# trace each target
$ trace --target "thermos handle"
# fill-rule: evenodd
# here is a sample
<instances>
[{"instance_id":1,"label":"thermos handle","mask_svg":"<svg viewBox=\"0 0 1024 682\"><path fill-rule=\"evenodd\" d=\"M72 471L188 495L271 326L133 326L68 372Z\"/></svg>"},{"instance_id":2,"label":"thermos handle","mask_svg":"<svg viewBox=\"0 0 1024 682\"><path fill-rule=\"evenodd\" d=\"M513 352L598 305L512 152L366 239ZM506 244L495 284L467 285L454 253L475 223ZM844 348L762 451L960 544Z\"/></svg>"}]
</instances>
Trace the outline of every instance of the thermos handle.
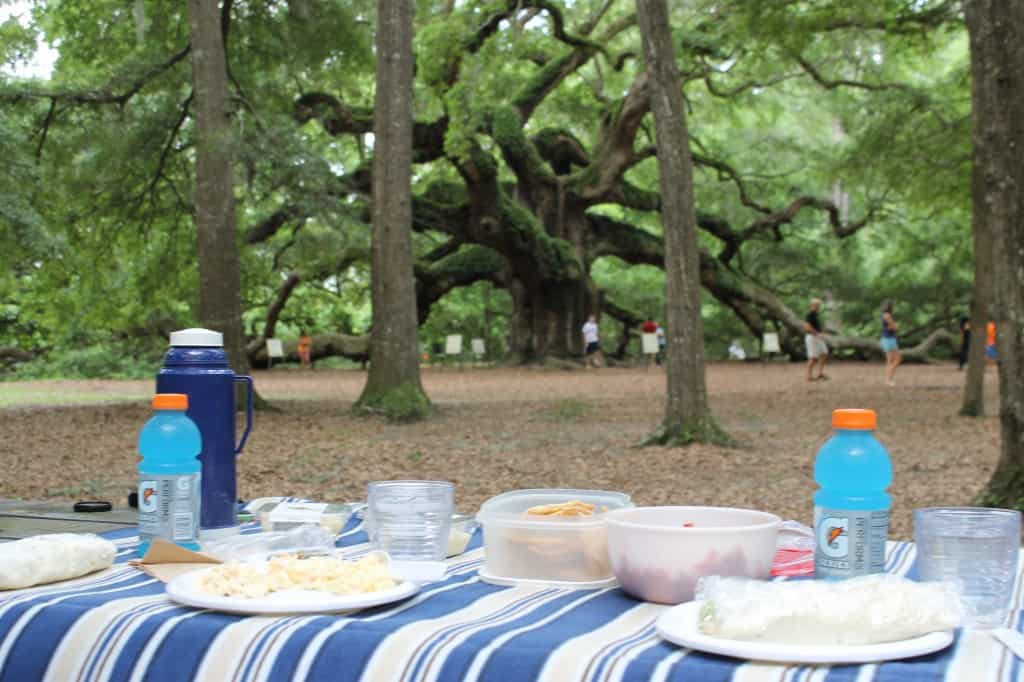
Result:
<instances>
[{"instance_id":1,"label":"thermos handle","mask_svg":"<svg viewBox=\"0 0 1024 682\"><path fill-rule=\"evenodd\" d=\"M253 420L253 384L251 376L237 375L233 378L237 382L242 382L246 383L246 392L247 396L246 407L246 425L240 441L235 450L236 455L240 454L245 445L251 429Z\"/></svg>"}]
</instances>

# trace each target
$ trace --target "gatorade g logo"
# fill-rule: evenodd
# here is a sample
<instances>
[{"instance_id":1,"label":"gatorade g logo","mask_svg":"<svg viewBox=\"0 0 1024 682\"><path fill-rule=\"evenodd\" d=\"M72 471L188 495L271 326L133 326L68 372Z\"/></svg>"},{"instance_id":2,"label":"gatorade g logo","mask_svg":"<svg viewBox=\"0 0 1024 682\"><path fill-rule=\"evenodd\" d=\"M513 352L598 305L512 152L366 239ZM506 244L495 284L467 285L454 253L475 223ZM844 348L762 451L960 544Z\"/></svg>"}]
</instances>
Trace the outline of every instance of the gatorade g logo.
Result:
<instances>
[{"instance_id":1,"label":"gatorade g logo","mask_svg":"<svg viewBox=\"0 0 1024 682\"><path fill-rule=\"evenodd\" d=\"M157 481L141 481L139 485L138 499L139 509L141 512L152 513L157 511L158 494L157 493Z\"/></svg>"},{"instance_id":2,"label":"gatorade g logo","mask_svg":"<svg viewBox=\"0 0 1024 682\"><path fill-rule=\"evenodd\" d=\"M818 526L818 543L824 555L831 558L842 558L847 556L849 543L848 529L849 525L848 518L828 517L821 520Z\"/></svg>"}]
</instances>

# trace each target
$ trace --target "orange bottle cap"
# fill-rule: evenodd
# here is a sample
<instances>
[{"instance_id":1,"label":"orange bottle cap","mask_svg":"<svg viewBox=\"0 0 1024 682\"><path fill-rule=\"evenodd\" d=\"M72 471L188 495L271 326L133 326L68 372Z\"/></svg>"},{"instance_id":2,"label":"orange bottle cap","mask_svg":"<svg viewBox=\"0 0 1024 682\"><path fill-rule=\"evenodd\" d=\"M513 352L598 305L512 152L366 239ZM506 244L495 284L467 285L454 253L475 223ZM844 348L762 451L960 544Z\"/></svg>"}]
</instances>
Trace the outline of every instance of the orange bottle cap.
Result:
<instances>
[{"instance_id":1,"label":"orange bottle cap","mask_svg":"<svg viewBox=\"0 0 1024 682\"><path fill-rule=\"evenodd\" d=\"M188 394L167 393L155 395L152 400L152 408L159 410L181 410L183 411L188 409Z\"/></svg>"},{"instance_id":2,"label":"orange bottle cap","mask_svg":"<svg viewBox=\"0 0 1024 682\"><path fill-rule=\"evenodd\" d=\"M874 410L866 409L835 409L832 415L832 427L838 429L849 429L872 430L876 429L877 425L877 417Z\"/></svg>"}]
</instances>

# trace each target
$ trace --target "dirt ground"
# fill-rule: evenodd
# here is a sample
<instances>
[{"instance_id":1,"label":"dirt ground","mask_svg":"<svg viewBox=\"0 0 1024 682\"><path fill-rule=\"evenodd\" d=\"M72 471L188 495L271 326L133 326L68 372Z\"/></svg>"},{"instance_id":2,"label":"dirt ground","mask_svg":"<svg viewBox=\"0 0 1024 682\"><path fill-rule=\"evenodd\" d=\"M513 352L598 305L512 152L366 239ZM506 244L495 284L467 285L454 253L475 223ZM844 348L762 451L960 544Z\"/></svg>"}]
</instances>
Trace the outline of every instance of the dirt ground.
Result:
<instances>
[{"instance_id":1,"label":"dirt ground","mask_svg":"<svg viewBox=\"0 0 1024 682\"><path fill-rule=\"evenodd\" d=\"M423 384L439 409L432 419L415 425L394 425L349 414L366 377L361 371L328 370L302 373L284 368L256 375L257 389L281 411L259 414L248 446L239 461L239 494L244 497L295 495L329 502L363 499L367 481L392 478L439 478L456 482L458 508L474 512L486 498L506 490L533 487L578 487L625 491L639 504L729 505L762 509L811 523L814 454L829 431L830 410L839 407L870 407L879 412L880 434L894 463L892 537L907 538L912 534L911 509L924 506L969 503L991 474L998 454L998 418L957 418L963 375L951 365L903 367L894 388L884 385L881 365L851 364L830 366L831 381L805 383L802 365L747 363L709 366L708 383L714 413L741 445L730 449L702 446L677 449L633 447L657 425L663 409L665 376L660 370L612 369L584 372L496 369L425 369ZM73 499L101 497L122 503L135 484L135 437L150 413L145 398L151 382L71 381L0 384L0 445L0 498ZM75 403L75 395L87 396L88 405L17 406L22 395L53 395L52 402ZM986 377L988 413L996 415L995 373Z\"/></svg>"}]
</instances>

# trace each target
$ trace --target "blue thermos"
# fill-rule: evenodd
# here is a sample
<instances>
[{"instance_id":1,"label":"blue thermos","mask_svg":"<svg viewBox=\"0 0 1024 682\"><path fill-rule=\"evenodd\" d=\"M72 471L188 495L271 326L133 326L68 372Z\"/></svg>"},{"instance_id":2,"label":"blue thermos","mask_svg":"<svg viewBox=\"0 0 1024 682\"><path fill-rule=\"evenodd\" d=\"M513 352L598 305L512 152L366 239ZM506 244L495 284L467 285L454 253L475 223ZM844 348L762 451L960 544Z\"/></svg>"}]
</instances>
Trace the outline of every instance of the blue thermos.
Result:
<instances>
[{"instance_id":1,"label":"blue thermos","mask_svg":"<svg viewBox=\"0 0 1024 682\"><path fill-rule=\"evenodd\" d=\"M207 537L236 532L238 527L236 511L236 456L242 451L251 429L253 413L253 387L251 377L236 375L229 366L221 333L204 329L187 329L170 333L170 346L156 380L156 393L181 393L189 395L187 415L198 427L202 438L201 463L201 500L200 521L201 535ZM235 382L245 382L247 389L246 424L240 443L235 444Z\"/></svg>"}]
</instances>

